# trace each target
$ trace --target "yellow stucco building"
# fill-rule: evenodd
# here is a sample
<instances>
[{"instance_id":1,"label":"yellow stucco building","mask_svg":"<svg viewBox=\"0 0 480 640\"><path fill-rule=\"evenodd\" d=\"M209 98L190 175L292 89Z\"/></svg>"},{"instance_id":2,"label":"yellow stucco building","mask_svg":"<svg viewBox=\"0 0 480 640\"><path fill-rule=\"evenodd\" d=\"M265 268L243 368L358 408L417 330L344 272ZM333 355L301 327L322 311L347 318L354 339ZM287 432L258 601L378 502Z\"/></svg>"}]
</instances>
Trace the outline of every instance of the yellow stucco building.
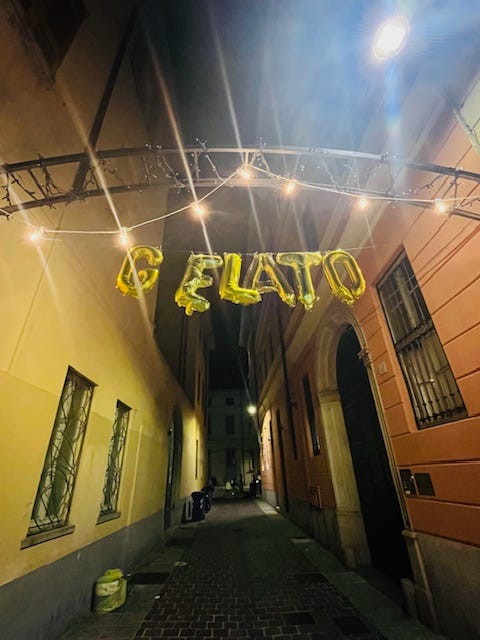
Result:
<instances>
[{"instance_id":1,"label":"yellow stucco building","mask_svg":"<svg viewBox=\"0 0 480 640\"><path fill-rule=\"evenodd\" d=\"M53 637L74 615L89 609L94 581L107 567L129 568L161 535L166 527L179 523L188 510L189 493L202 486L206 469L204 450L203 398L193 387L203 384L206 364L200 342L206 339L193 321L189 326L195 348L188 350L188 375L180 383L160 351L155 321L155 296L123 296L114 284L125 254L120 228L162 215L166 208L167 189L83 199L75 197L75 181L82 172L81 162L43 170L40 162L26 179L4 174L5 205L15 205L34 184L43 197L64 194L69 203L6 215L0 220L2 289L0 303L4 327L0 352L1 422L1 490L0 607L3 632L10 638ZM54 20L46 5L35 4L37 13L26 3L6 3L0 12L1 54L4 65L0 117L4 124L0 144L1 162L8 165L29 159L110 148L124 148L144 143L148 139L137 91L140 73L135 64L137 45L132 13L135 2L113 4L92 2L70 3ZM161 221L130 233L131 243L162 246L163 226ZM95 176L82 174L86 184L113 178L107 163L98 162ZM135 180L137 169L126 163L116 182ZM36 601L27 619L19 615L19 602ZM43 235L34 243L31 235Z\"/></svg>"}]
</instances>

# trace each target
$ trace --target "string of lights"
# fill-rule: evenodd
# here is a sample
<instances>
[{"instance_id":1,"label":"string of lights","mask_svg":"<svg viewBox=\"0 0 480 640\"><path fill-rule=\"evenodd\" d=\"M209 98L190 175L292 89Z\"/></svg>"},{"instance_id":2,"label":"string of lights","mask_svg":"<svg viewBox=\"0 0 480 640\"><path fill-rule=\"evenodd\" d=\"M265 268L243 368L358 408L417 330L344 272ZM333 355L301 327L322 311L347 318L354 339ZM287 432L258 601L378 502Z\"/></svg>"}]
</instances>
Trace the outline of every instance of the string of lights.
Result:
<instances>
[{"instance_id":1,"label":"string of lights","mask_svg":"<svg viewBox=\"0 0 480 640\"><path fill-rule=\"evenodd\" d=\"M31 236L33 240L63 234L108 235L120 234L122 244L128 244L128 232L188 211L203 219L208 212L208 202L217 191L225 187L260 187L279 192L285 197L292 197L299 191L318 191L353 200L357 209L365 211L377 203L401 204L431 209L446 215L461 215L480 221L480 215L473 211L458 210L458 205L471 207L480 197L474 193L480 184L480 174L461 169L399 160L388 156L326 149L280 148L271 149L266 147L242 149L230 148L208 149L206 143L198 141L200 148L184 150L191 156L189 181L181 175L174 161L179 151L147 147L139 149L111 150L96 153L90 167L81 193L67 192L58 185L51 171L54 166L74 165L82 160L83 154L52 158L40 158L34 161L0 166L0 173L6 177L0 198L5 204L0 210L0 214L20 220L32 229ZM202 197L195 196L183 206L127 227L120 224L114 229L61 229L35 224L24 216L20 218L14 214L30 209L81 200L94 195L110 195L127 191L142 191L150 187L176 188L177 192L192 193L191 185L209 189ZM131 182L121 177L119 167L111 167L109 162L131 156L140 157L143 164L142 180ZM406 191L394 190L396 180L404 168L436 174L426 182ZM243 158L243 163L223 178L214 159L235 153ZM368 188L368 181L384 167L388 170L389 187L385 191ZM283 156L295 158L295 170L283 174L272 168L272 162ZM467 195L457 193L460 177L475 184ZM354 170L353 163L359 160L369 161L369 167L365 176ZM328 164L329 160L342 161L343 181L339 180L334 169ZM11 196L14 187L32 200L23 204ZM420 193L436 189L435 197L422 197ZM105 174L113 176L117 185L107 185ZM398 176L393 176L392 167L398 167ZM30 179L29 183L20 175L23 171ZM200 165L203 159L206 163L207 170ZM34 190L31 184L36 187L41 197ZM150 163L145 160L150 155ZM443 188L443 196L438 195Z\"/></svg>"}]
</instances>

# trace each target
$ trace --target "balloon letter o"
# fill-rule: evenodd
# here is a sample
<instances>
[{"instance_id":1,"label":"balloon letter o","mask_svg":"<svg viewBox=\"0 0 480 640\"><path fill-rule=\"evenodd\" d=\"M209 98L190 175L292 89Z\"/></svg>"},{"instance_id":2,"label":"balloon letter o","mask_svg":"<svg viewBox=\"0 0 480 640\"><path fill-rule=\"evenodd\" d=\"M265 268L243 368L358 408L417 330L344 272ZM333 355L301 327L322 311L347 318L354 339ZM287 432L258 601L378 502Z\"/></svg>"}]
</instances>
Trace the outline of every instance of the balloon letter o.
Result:
<instances>
[{"instance_id":1,"label":"balloon letter o","mask_svg":"<svg viewBox=\"0 0 480 640\"><path fill-rule=\"evenodd\" d=\"M323 256L323 269L332 292L337 297L343 302L348 305L352 305L365 291L365 280L358 264L354 258L347 252L340 250L329 252ZM347 287L342 282L336 268L337 263L342 265L351 281L351 286Z\"/></svg>"}]
</instances>

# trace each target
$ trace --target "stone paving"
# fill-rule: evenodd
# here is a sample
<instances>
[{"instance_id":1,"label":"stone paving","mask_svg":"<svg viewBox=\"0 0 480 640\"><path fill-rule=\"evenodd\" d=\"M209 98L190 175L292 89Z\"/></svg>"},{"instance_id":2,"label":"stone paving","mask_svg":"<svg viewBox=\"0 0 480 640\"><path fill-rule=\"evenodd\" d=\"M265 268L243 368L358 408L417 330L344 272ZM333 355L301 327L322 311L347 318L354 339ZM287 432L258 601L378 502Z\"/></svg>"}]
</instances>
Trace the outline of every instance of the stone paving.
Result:
<instances>
[{"instance_id":1,"label":"stone paving","mask_svg":"<svg viewBox=\"0 0 480 640\"><path fill-rule=\"evenodd\" d=\"M204 521L178 527L159 549L153 551L132 577L127 603L120 610L101 616L91 613L62 636L60 640L163 640L228 638L232 640L258 640L268 638L299 640L429 640L436 637L394 607L389 614L378 615L386 599L372 588L372 602L381 630L375 628L368 603L361 613L335 584L335 576L342 576L340 583L353 574L345 570L334 558L263 501L245 500L214 501L212 509ZM365 600L365 581L362 582L360 603ZM351 594L351 583L362 580L357 576L349 581Z\"/></svg>"}]
</instances>

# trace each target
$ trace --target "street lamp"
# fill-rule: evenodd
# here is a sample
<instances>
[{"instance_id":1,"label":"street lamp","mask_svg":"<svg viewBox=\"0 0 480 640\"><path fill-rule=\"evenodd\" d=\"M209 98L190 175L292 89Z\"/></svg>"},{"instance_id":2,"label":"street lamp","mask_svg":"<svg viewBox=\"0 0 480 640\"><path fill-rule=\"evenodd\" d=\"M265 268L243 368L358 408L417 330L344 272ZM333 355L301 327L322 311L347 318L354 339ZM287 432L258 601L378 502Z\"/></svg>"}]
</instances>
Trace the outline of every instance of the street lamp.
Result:
<instances>
[{"instance_id":1,"label":"street lamp","mask_svg":"<svg viewBox=\"0 0 480 640\"><path fill-rule=\"evenodd\" d=\"M257 411L256 406L252 404L249 404L247 407L247 413L252 417L256 415Z\"/></svg>"},{"instance_id":2,"label":"street lamp","mask_svg":"<svg viewBox=\"0 0 480 640\"><path fill-rule=\"evenodd\" d=\"M397 55L405 44L409 31L409 22L404 16L398 15L389 18L383 22L377 30L374 40L373 51L376 58L380 60L385 60Z\"/></svg>"}]
</instances>

